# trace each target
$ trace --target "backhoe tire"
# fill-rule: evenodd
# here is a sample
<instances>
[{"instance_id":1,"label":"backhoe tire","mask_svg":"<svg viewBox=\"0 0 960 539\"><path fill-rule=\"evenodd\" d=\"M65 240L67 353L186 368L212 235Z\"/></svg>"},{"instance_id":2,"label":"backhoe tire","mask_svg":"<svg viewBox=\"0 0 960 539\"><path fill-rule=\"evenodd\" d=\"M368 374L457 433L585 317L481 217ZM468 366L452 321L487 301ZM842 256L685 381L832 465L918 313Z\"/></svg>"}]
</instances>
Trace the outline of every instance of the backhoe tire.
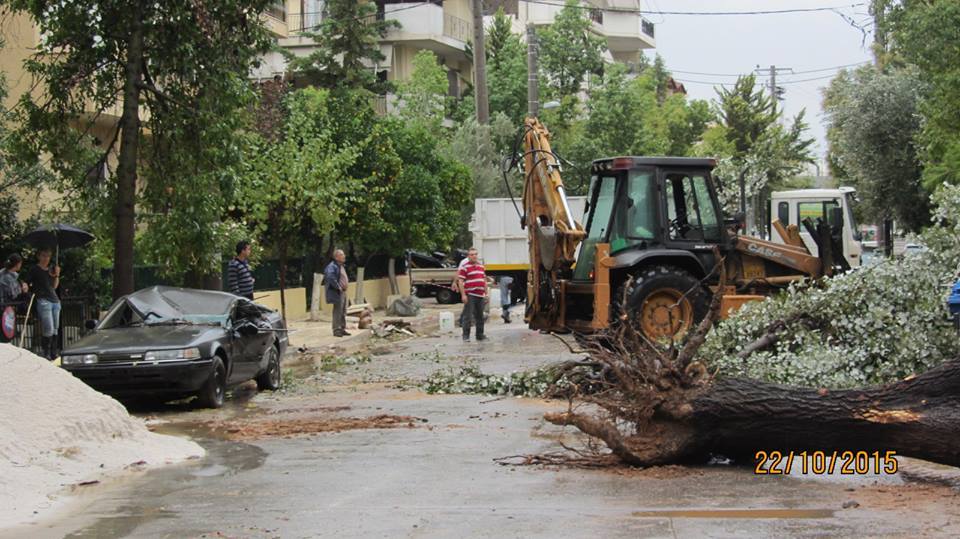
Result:
<instances>
[{"instance_id":1,"label":"backhoe tire","mask_svg":"<svg viewBox=\"0 0 960 539\"><path fill-rule=\"evenodd\" d=\"M671 266L654 266L642 270L636 274L626 293L626 311L630 322L650 340L656 342L673 339L679 341L705 317L709 309L709 294L697 278L685 271ZM613 301L620 302L623 297L623 287Z\"/></svg>"}]
</instances>

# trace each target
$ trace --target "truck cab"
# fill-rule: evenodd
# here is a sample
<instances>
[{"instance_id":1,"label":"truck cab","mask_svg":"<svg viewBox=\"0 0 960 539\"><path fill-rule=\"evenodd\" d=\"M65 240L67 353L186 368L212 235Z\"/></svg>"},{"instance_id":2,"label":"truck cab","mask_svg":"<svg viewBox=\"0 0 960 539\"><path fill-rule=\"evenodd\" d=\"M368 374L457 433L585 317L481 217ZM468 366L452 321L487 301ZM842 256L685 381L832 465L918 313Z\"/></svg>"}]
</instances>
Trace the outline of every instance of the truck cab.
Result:
<instances>
[{"instance_id":1,"label":"truck cab","mask_svg":"<svg viewBox=\"0 0 960 539\"><path fill-rule=\"evenodd\" d=\"M771 225L776 219L785 227L796 225L804 244L811 254L818 255L818 246L810 234L801 223L804 219L808 218L815 222L820 219L832 225L842 224L842 241L844 257L851 268L860 267L862 258L862 247L859 233L852 209L855 202L855 190L850 187L841 187L837 189L806 189L774 192L771 196ZM771 226L771 241L781 244L787 243L774 226ZM834 223L834 208L841 208L843 217L842 223Z\"/></svg>"}]
</instances>

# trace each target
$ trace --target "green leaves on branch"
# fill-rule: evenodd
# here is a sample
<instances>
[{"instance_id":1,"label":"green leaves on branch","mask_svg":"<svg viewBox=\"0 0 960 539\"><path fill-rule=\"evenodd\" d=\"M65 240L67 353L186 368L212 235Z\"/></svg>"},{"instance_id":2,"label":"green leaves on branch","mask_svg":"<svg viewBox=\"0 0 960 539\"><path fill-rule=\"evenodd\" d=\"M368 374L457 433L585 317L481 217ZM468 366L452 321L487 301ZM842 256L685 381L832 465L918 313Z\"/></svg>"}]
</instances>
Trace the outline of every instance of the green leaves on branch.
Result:
<instances>
[{"instance_id":1,"label":"green leaves on branch","mask_svg":"<svg viewBox=\"0 0 960 539\"><path fill-rule=\"evenodd\" d=\"M889 218L895 219L904 229L915 231L928 224L930 215L929 192L922 184L922 169L916 140L922 128L923 121L919 107L925 84L914 69L902 69L880 72L872 64L850 72L841 72L831 83L825 94L824 106L829 125L830 152L839 169L858 190L863 217L877 222Z\"/></svg>"},{"instance_id":2,"label":"green leaves on branch","mask_svg":"<svg viewBox=\"0 0 960 539\"><path fill-rule=\"evenodd\" d=\"M329 233L337 225L347 208L347 201L364 187L362 182L351 181L348 171L360 155L360 149L357 145L337 144L332 137L337 117L332 114L331 97L328 90L308 88L290 93L284 100L285 118L280 139L272 142L257 132L246 134L247 153L242 181L237 185L236 206L259 237L270 246L290 246L307 231L317 236Z\"/></svg>"}]
</instances>

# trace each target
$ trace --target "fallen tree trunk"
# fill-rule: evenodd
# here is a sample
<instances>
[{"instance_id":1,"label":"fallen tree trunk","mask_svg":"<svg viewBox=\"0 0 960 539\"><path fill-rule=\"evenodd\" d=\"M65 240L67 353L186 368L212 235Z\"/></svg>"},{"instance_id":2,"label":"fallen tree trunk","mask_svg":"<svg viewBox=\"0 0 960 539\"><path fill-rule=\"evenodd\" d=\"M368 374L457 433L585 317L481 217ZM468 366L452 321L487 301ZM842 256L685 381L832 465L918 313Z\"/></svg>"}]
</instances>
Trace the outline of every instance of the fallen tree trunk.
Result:
<instances>
[{"instance_id":1,"label":"fallen tree trunk","mask_svg":"<svg viewBox=\"0 0 960 539\"><path fill-rule=\"evenodd\" d=\"M720 294L716 294L709 317L701 323L682 349L664 350L646 340L626 318L602 336L586 343L592 361L604 375L574 394L574 399L594 406L544 416L553 424L574 426L590 436L603 441L613 454L628 464L647 466L689 460L716 454L751 460L758 451L803 452L879 451L882 456L889 452L960 467L960 359L949 361L928 372L885 386L853 390L830 390L792 387L739 378L713 378L695 356L718 310Z\"/></svg>"},{"instance_id":2,"label":"fallen tree trunk","mask_svg":"<svg viewBox=\"0 0 960 539\"><path fill-rule=\"evenodd\" d=\"M894 451L898 454L960 467L960 360L954 360L916 377L886 386L861 390L826 391L791 387L735 378L717 379L681 397L682 404L657 408L650 419L631 433L624 433L612 419L581 413L549 413L547 419L556 424L571 425L605 442L611 451L627 463L645 466L688 460L711 454L752 459L757 451L822 451L830 453L834 451Z\"/></svg>"}]
</instances>

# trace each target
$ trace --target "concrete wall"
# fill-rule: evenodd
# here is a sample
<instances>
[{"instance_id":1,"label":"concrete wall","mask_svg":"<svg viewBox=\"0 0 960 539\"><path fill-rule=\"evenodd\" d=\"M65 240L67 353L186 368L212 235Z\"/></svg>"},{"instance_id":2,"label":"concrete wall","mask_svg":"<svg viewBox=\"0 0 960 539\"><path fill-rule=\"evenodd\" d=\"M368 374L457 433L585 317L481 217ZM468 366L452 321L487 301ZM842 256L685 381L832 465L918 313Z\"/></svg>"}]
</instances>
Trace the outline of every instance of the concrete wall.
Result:
<instances>
[{"instance_id":1,"label":"concrete wall","mask_svg":"<svg viewBox=\"0 0 960 539\"><path fill-rule=\"evenodd\" d=\"M286 303L286 315L288 319L303 319L308 313L306 288L296 288L286 289L284 292ZM257 303L280 312L281 306L280 290L271 290L269 291L254 291L254 298Z\"/></svg>"},{"instance_id":2,"label":"concrete wall","mask_svg":"<svg viewBox=\"0 0 960 539\"><path fill-rule=\"evenodd\" d=\"M364 280L363 291L364 302L370 304L376 309L387 308L387 299L390 294L389 280L386 278ZM319 306L320 311L328 314L332 312L332 307L326 303L325 298L324 287L319 284L322 278L322 274L315 274L314 286L313 290L314 300ZM408 276L400 274L397 278L400 295L406 296L410 294L410 281ZM351 303L355 303L357 282L351 282L348 287L348 297Z\"/></svg>"}]
</instances>

